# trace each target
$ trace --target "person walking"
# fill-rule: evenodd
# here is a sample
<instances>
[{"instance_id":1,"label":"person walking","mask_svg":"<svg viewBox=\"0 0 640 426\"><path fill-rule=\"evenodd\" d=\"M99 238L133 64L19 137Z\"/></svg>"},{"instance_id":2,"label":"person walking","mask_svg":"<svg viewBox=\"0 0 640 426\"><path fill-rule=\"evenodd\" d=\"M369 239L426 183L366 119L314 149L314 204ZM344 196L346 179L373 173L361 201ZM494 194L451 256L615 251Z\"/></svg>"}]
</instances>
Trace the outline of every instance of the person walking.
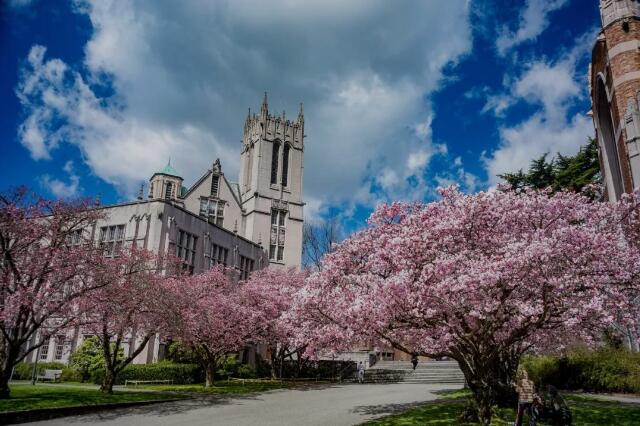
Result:
<instances>
[{"instance_id":1,"label":"person walking","mask_svg":"<svg viewBox=\"0 0 640 426\"><path fill-rule=\"evenodd\" d=\"M361 385L362 384L364 383L364 379L365 369L364 365L362 361L360 361L357 368L358 370L358 381Z\"/></svg>"},{"instance_id":2,"label":"person walking","mask_svg":"<svg viewBox=\"0 0 640 426\"><path fill-rule=\"evenodd\" d=\"M526 410L529 419L528 426L536 426L536 422L534 410L534 403L536 398L535 387L534 383L528 378L527 370L521 369L518 373L518 379L516 388L518 395L518 406L517 415L515 423L515 426L522 426L524 414Z\"/></svg>"},{"instance_id":3,"label":"person walking","mask_svg":"<svg viewBox=\"0 0 640 426\"><path fill-rule=\"evenodd\" d=\"M417 368L418 362L418 358L416 354L414 354L413 356L412 354L411 362L413 366L413 370L415 370Z\"/></svg>"}]
</instances>

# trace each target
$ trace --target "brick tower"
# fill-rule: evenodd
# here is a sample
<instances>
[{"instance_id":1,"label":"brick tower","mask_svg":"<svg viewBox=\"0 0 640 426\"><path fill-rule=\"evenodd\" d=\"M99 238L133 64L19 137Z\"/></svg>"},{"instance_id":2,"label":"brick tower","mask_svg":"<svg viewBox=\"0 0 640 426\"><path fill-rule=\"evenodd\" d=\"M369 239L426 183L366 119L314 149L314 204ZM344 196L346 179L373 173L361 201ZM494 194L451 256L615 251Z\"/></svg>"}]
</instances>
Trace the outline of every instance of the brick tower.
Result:
<instances>
[{"instance_id":1,"label":"brick tower","mask_svg":"<svg viewBox=\"0 0 640 426\"><path fill-rule=\"evenodd\" d=\"M610 200L617 200L622 193L629 192L640 185L640 114L639 110L640 92L640 2L633 0L600 0L600 9L602 21L602 29L593 48L591 65L589 74L594 123L600 150L601 169L605 185L606 197Z\"/></svg>"}]
</instances>

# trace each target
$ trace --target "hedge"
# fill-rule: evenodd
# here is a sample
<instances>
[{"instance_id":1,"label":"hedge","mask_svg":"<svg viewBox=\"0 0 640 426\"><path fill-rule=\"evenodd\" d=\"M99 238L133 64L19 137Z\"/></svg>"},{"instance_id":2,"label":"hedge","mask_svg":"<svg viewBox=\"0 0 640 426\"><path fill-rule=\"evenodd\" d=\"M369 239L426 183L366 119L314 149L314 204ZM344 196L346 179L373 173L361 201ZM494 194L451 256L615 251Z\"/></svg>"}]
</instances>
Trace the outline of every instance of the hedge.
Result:
<instances>
[{"instance_id":1,"label":"hedge","mask_svg":"<svg viewBox=\"0 0 640 426\"><path fill-rule=\"evenodd\" d=\"M594 351L583 349L575 349L562 356L555 356L545 355L528 357L523 360L523 365L530 375L531 379L539 386L552 385L558 388L568 390L582 390L590 392L627 392L636 393L640 392L640 353L632 353L625 349L603 348Z\"/></svg>"},{"instance_id":2,"label":"hedge","mask_svg":"<svg viewBox=\"0 0 640 426\"><path fill-rule=\"evenodd\" d=\"M14 371L12 378L14 380L32 380L33 363L26 363L22 362L15 366ZM39 373L43 373L45 369L50 369L63 370L67 367L65 364L58 362L38 362L37 367Z\"/></svg>"},{"instance_id":3,"label":"hedge","mask_svg":"<svg viewBox=\"0 0 640 426\"><path fill-rule=\"evenodd\" d=\"M124 384L125 380L172 380L174 384L188 384L204 382L204 373L201 367L195 364L179 364L166 361L162 361L154 364L133 364L128 366L116 376L116 384ZM105 372L103 368L92 372L91 379L95 384L102 384Z\"/></svg>"}]
</instances>

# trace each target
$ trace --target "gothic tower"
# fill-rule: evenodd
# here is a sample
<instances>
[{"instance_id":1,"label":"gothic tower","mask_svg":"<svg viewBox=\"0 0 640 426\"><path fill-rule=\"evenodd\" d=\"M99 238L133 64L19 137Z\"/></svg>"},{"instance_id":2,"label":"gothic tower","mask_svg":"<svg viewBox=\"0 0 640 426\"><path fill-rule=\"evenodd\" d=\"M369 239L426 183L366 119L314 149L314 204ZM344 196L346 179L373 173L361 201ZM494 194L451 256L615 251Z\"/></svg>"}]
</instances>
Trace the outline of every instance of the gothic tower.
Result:
<instances>
[{"instance_id":1,"label":"gothic tower","mask_svg":"<svg viewBox=\"0 0 640 426\"><path fill-rule=\"evenodd\" d=\"M303 164L304 142L304 118L302 106L296 120L287 120L284 111L281 116L270 115L266 92L259 114L248 114L244 125L239 182L243 212L243 233L246 238L263 244L269 255L270 262L279 265L301 267L303 215Z\"/></svg>"},{"instance_id":2,"label":"gothic tower","mask_svg":"<svg viewBox=\"0 0 640 426\"><path fill-rule=\"evenodd\" d=\"M605 185L606 197L610 200L617 200L622 193L632 191L640 185L640 115L639 111L640 93L640 3L635 0L600 0L600 9L602 21L602 28L592 52L592 59L589 73L593 118L600 150L601 169Z\"/></svg>"}]
</instances>

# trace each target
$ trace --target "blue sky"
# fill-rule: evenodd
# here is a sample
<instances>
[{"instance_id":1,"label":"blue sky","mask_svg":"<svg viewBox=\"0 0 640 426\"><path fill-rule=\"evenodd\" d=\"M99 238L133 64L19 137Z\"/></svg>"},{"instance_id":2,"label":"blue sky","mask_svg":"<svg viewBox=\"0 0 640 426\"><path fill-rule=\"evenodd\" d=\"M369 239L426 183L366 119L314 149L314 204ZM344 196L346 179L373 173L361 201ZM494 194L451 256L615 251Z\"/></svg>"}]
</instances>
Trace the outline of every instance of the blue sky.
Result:
<instances>
[{"instance_id":1,"label":"blue sky","mask_svg":"<svg viewBox=\"0 0 640 426\"><path fill-rule=\"evenodd\" d=\"M295 116L299 102L304 102L306 115L305 194L309 219L338 214L348 230L360 226L377 203L395 200L432 200L438 186L456 183L469 192L487 189L498 183L497 173L525 168L531 159L545 152L573 154L593 133L589 110L587 66L599 24L598 0L440 1L325 0L260 2L247 0L195 2L5 0L0 7L0 128L2 151L3 188L24 184L49 197L96 196L109 203L133 198L142 184L170 158L189 186L218 156L229 179L236 181L242 127L247 108L259 108L263 91L268 91L270 108Z\"/></svg>"}]
</instances>

